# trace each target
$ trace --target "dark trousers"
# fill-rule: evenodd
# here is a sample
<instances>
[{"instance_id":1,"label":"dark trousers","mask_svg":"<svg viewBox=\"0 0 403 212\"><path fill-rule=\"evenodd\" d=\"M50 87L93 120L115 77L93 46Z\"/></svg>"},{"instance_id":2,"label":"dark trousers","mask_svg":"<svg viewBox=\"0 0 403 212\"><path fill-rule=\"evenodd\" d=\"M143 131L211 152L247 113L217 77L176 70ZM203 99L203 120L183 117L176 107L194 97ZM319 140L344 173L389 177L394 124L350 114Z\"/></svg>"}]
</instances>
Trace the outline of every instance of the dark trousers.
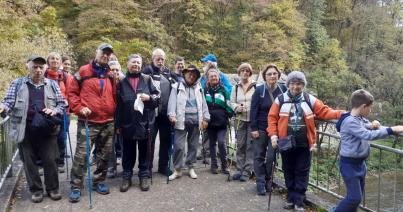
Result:
<instances>
[{"instance_id":1,"label":"dark trousers","mask_svg":"<svg viewBox=\"0 0 403 212\"><path fill-rule=\"evenodd\" d=\"M343 178L345 184L346 190L347 195L341 200L337 206L335 211L340 212L356 212L362 199L364 195L365 180L366 172L366 166L365 161L358 162L345 160L341 156L339 167L340 165L340 172Z\"/></svg>"},{"instance_id":2,"label":"dark trousers","mask_svg":"<svg viewBox=\"0 0 403 212\"><path fill-rule=\"evenodd\" d=\"M59 152L59 155L56 160L57 162L57 164L64 165L65 161L66 147L67 138L67 134L65 134L64 127L64 121L61 125L60 130L57 136L57 144ZM69 129L70 121L70 115L67 115L67 124L66 129Z\"/></svg>"},{"instance_id":3,"label":"dark trousers","mask_svg":"<svg viewBox=\"0 0 403 212\"><path fill-rule=\"evenodd\" d=\"M207 131L209 140L209 144L211 160L211 167L214 168L218 168L217 160L216 155L216 147L218 141L218 146L219 154L222 165L221 167L222 169L227 168L227 163L226 159L227 155L226 148L225 140L227 129L225 128L223 129L208 129Z\"/></svg>"},{"instance_id":4,"label":"dark trousers","mask_svg":"<svg viewBox=\"0 0 403 212\"><path fill-rule=\"evenodd\" d=\"M309 177L309 173L311 164L311 153L309 148L302 147L298 147L291 151L285 153L281 153L282 158L285 182L288 192L288 201L294 203L295 205L302 206L305 198L305 194L307 189Z\"/></svg>"},{"instance_id":5,"label":"dark trousers","mask_svg":"<svg viewBox=\"0 0 403 212\"><path fill-rule=\"evenodd\" d=\"M170 137L171 124L167 116L168 115L164 115L160 114L156 117L155 122L153 133L153 139L151 153L151 165L150 169L152 169L152 167L154 156L155 142L157 134L159 131L159 136L160 144L159 149L158 170L162 172L166 172L168 165L168 154L169 148L171 145L171 135Z\"/></svg>"},{"instance_id":6,"label":"dark trousers","mask_svg":"<svg viewBox=\"0 0 403 212\"><path fill-rule=\"evenodd\" d=\"M123 139L123 156L122 160L123 172L123 178L126 179L131 179L131 178L133 174L133 170L136 160L137 152L136 148L138 148L139 164L138 162L139 173L139 175L138 173L139 178L148 178L150 177L150 173L148 169L149 161L147 157L148 150L147 147L147 139L142 140L126 139L127 138Z\"/></svg>"},{"instance_id":7,"label":"dark trousers","mask_svg":"<svg viewBox=\"0 0 403 212\"><path fill-rule=\"evenodd\" d=\"M274 157L274 151L271 144L271 140L270 139L265 131L259 131L259 138L255 139L254 140L252 146L253 146L254 158L253 164L256 177L256 184L259 184L264 185L270 181Z\"/></svg>"},{"instance_id":8,"label":"dark trousers","mask_svg":"<svg viewBox=\"0 0 403 212\"><path fill-rule=\"evenodd\" d=\"M59 183L57 167L56 163L56 159L58 156L58 149L57 145L56 140L57 131L49 137L45 138L34 138L29 131L29 123L27 123L27 127L25 137L20 146L20 150L22 150L23 159L24 163L24 168L29 189L32 193L40 191L42 192L43 190L42 182L38 171L38 167L35 163L37 158L41 158L44 174L45 187L48 192L59 189Z\"/></svg>"}]
</instances>

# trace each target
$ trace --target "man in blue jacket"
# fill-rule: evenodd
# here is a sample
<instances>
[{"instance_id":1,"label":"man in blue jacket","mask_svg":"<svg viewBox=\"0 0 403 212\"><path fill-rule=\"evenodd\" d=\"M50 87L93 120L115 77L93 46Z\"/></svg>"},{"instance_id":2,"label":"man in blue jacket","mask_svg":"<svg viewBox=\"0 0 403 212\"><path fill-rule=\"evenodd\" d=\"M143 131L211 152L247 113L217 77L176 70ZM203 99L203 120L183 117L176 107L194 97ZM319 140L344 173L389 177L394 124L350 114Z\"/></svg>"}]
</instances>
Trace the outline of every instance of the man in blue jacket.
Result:
<instances>
[{"instance_id":1,"label":"man in blue jacket","mask_svg":"<svg viewBox=\"0 0 403 212\"><path fill-rule=\"evenodd\" d=\"M217 59L215 55L213 54L209 54L199 60L202 62L203 66L204 73L201 78L200 81L203 89L205 86L207 75L207 71L210 66L213 65L218 69ZM220 80L222 84L228 92L231 92L232 90L232 85L229 80L228 78L223 72L219 71L219 74Z\"/></svg>"}]
</instances>

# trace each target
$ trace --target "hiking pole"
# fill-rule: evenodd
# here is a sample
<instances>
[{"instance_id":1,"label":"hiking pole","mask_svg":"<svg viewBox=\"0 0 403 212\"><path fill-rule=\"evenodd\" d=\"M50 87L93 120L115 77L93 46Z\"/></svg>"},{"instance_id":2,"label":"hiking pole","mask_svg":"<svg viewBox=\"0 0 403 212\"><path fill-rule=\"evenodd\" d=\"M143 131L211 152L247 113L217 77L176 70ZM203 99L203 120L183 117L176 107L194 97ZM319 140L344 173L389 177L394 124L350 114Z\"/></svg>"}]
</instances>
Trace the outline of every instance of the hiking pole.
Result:
<instances>
[{"instance_id":1,"label":"hiking pole","mask_svg":"<svg viewBox=\"0 0 403 212\"><path fill-rule=\"evenodd\" d=\"M72 163L73 163L73 155L71 141L69 130L68 126L67 125L66 130L67 138L69 143L70 153L70 155ZM66 124L67 122L67 113L68 112L64 111L66 115Z\"/></svg>"},{"instance_id":2,"label":"hiking pole","mask_svg":"<svg viewBox=\"0 0 403 212\"><path fill-rule=\"evenodd\" d=\"M85 122L85 126L86 144L86 151L87 169L88 186L89 200L89 208L92 209L92 185L91 170L90 165L91 167L90 160L90 151L89 136L88 119L86 118Z\"/></svg>"},{"instance_id":3,"label":"hiking pole","mask_svg":"<svg viewBox=\"0 0 403 212\"><path fill-rule=\"evenodd\" d=\"M150 170L151 164L153 162L151 158L151 154L152 140L151 127L149 121L149 111L147 111L147 123L148 127L147 132L148 136L147 143L147 156L149 161L148 162L148 169L150 173L150 176L151 184L153 184L152 167Z\"/></svg>"},{"instance_id":4,"label":"hiking pole","mask_svg":"<svg viewBox=\"0 0 403 212\"><path fill-rule=\"evenodd\" d=\"M228 122L229 137L227 147L227 153L229 161L228 172L228 176L227 181L231 181L231 170L232 162L233 160L229 157L230 153L230 147L229 147L232 142L230 141L232 141L232 137L231 128L230 122Z\"/></svg>"},{"instance_id":5,"label":"hiking pole","mask_svg":"<svg viewBox=\"0 0 403 212\"><path fill-rule=\"evenodd\" d=\"M200 133L202 138L202 144L201 142L202 148L203 162L205 166L206 167L207 167L206 156L206 152L203 142L205 138L204 139L205 133L205 132L201 130L200 129Z\"/></svg>"},{"instance_id":6,"label":"hiking pole","mask_svg":"<svg viewBox=\"0 0 403 212\"><path fill-rule=\"evenodd\" d=\"M279 151L276 149L278 148L274 149L273 162L272 161L271 177L269 182L269 186L268 189L269 187L268 204L268 212L270 209L271 201L273 189L273 185L275 169L277 164L277 152Z\"/></svg>"},{"instance_id":7,"label":"hiking pole","mask_svg":"<svg viewBox=\"0 0 403 212\"><path fill-rule=\"evenodd\" d=\"M169 155L168 161L167 174L166 172L167 177L166 181L168 185L169 183L169 173L171 169L172 156L173 152L173 148L175 141L175 124L171 124L171 140L170 145L168 151L168 157Z\"/></svg>"},{"instance_id":8,"label":"hiking pole","mask_svg":"<svg viewBox=\"0 0 403 212\"><path fill-rule=\"evenodd\" d=\"M66 135L67 131L66 129L67 127L67 118L66 109L64 109L63 112L63 139L65 147L64 151L65 151L66 170L66 178L69 179L69 173L68 175L69 170L68 165L68 157L66 157L68 153L67 152L67 133Z\"/></svg>"}]
</instances>

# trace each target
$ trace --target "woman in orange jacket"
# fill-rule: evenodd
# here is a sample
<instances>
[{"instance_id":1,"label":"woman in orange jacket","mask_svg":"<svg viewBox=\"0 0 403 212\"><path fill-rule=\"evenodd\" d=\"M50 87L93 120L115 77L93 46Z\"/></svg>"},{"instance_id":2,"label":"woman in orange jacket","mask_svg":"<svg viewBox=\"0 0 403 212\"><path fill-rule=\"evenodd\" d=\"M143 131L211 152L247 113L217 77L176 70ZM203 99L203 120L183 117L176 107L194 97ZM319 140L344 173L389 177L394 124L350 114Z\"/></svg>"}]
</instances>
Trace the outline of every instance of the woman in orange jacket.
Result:
<instances>
[{"instance_id":1,"label":"woman in orange jacket","mask_svg":"<svg viewBox=\"0 0 403 212\"><path fill-rule=\"evenodd\" d=\"M320 119L338 119L343 111L339 110L333 110L318 99L303 91L307 83L304 73L298 71L293 71L288 75L286 84L288 88L287 92L277 97L269 112L268 120L269 125L267 129L273 148L279 148L281 154L284 173L285 182L288 192L288 197L284 209L295 209L295 211L304 211L304 206L303 202L308 184L311 161L311 152L316 150L316 133L314 119L316 117ZM282 148L287 144L292 144L290 149Z\"/></svg>"}]
</instances>

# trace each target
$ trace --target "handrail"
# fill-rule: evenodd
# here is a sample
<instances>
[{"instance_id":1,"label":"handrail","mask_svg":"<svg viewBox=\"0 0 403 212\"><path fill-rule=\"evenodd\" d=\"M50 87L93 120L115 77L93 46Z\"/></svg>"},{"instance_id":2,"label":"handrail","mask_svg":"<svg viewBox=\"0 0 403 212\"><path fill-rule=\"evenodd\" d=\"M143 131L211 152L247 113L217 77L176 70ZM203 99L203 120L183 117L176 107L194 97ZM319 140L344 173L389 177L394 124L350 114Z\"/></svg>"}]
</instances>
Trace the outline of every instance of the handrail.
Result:
<instances>
[{"instance_id":1,"label":"handrail","mask_svg":"<svg viewBox=\"0 0 403 212\"><path fill-rule=\"evenodd\" d=\"M18 154L18 149L17 149L15 144L11 141L10 140L8 135L7 135L9 128L8 130L9 125L8 124L10 120L10 116L5 116L0 122L0 189L1 189L7 177L11 176L12 172L12 164Z\"/></svg>"},{"instance_id":2,"label":"handrail","mask_svg":"<svg viewBox=\"0 0 403 212\"><path fill-rule=\"evenodd\" d=\"M316 176L311 177L309 183L310 187L326 193L339 199L343 198L344 194L339 189L345 186L341 182L341 178L338 167L338 163L339 159L338 156L340 137L337 133L331 133L327 131L324 131L319 130L321 124L326 124L326 130L329 124L333 125L337 122L333 121L325 121L319 120L317 127L317 140L322 141L327 138L325 142L318 143L319 147L319 152L313 156L313 161L311 169L311 174ZM381 200L387 200L385 199L393 200L393 204L394 212L396 209L396 191L398 170L402 170L402 168L398 166L403 155L403 150L382 145L370 142L370 146L372 150L372 154L367 160L368 169L377 170L377 183L377 187L376 198L374 198L372 194L372 200L368 201L368 197L364 193L364 198L360 208L365 211L381 211ZM394 186L393 193L387 192L389 193L381 192L381 183L382 175L385 174L382 165L387 164L391 165L390 171L394 172L394 181L392 181ZM394 137L396 143L402 135L395 135ZM338 190L332 189L332 187L338 187ZM389 160L386 164L383 160ZM390 195L386 198L384 196L386 195ZM319 173L322 168L322 171L319 175ZM366 179L368 181L368 175Z\"/></svg>"}]
</instances>

